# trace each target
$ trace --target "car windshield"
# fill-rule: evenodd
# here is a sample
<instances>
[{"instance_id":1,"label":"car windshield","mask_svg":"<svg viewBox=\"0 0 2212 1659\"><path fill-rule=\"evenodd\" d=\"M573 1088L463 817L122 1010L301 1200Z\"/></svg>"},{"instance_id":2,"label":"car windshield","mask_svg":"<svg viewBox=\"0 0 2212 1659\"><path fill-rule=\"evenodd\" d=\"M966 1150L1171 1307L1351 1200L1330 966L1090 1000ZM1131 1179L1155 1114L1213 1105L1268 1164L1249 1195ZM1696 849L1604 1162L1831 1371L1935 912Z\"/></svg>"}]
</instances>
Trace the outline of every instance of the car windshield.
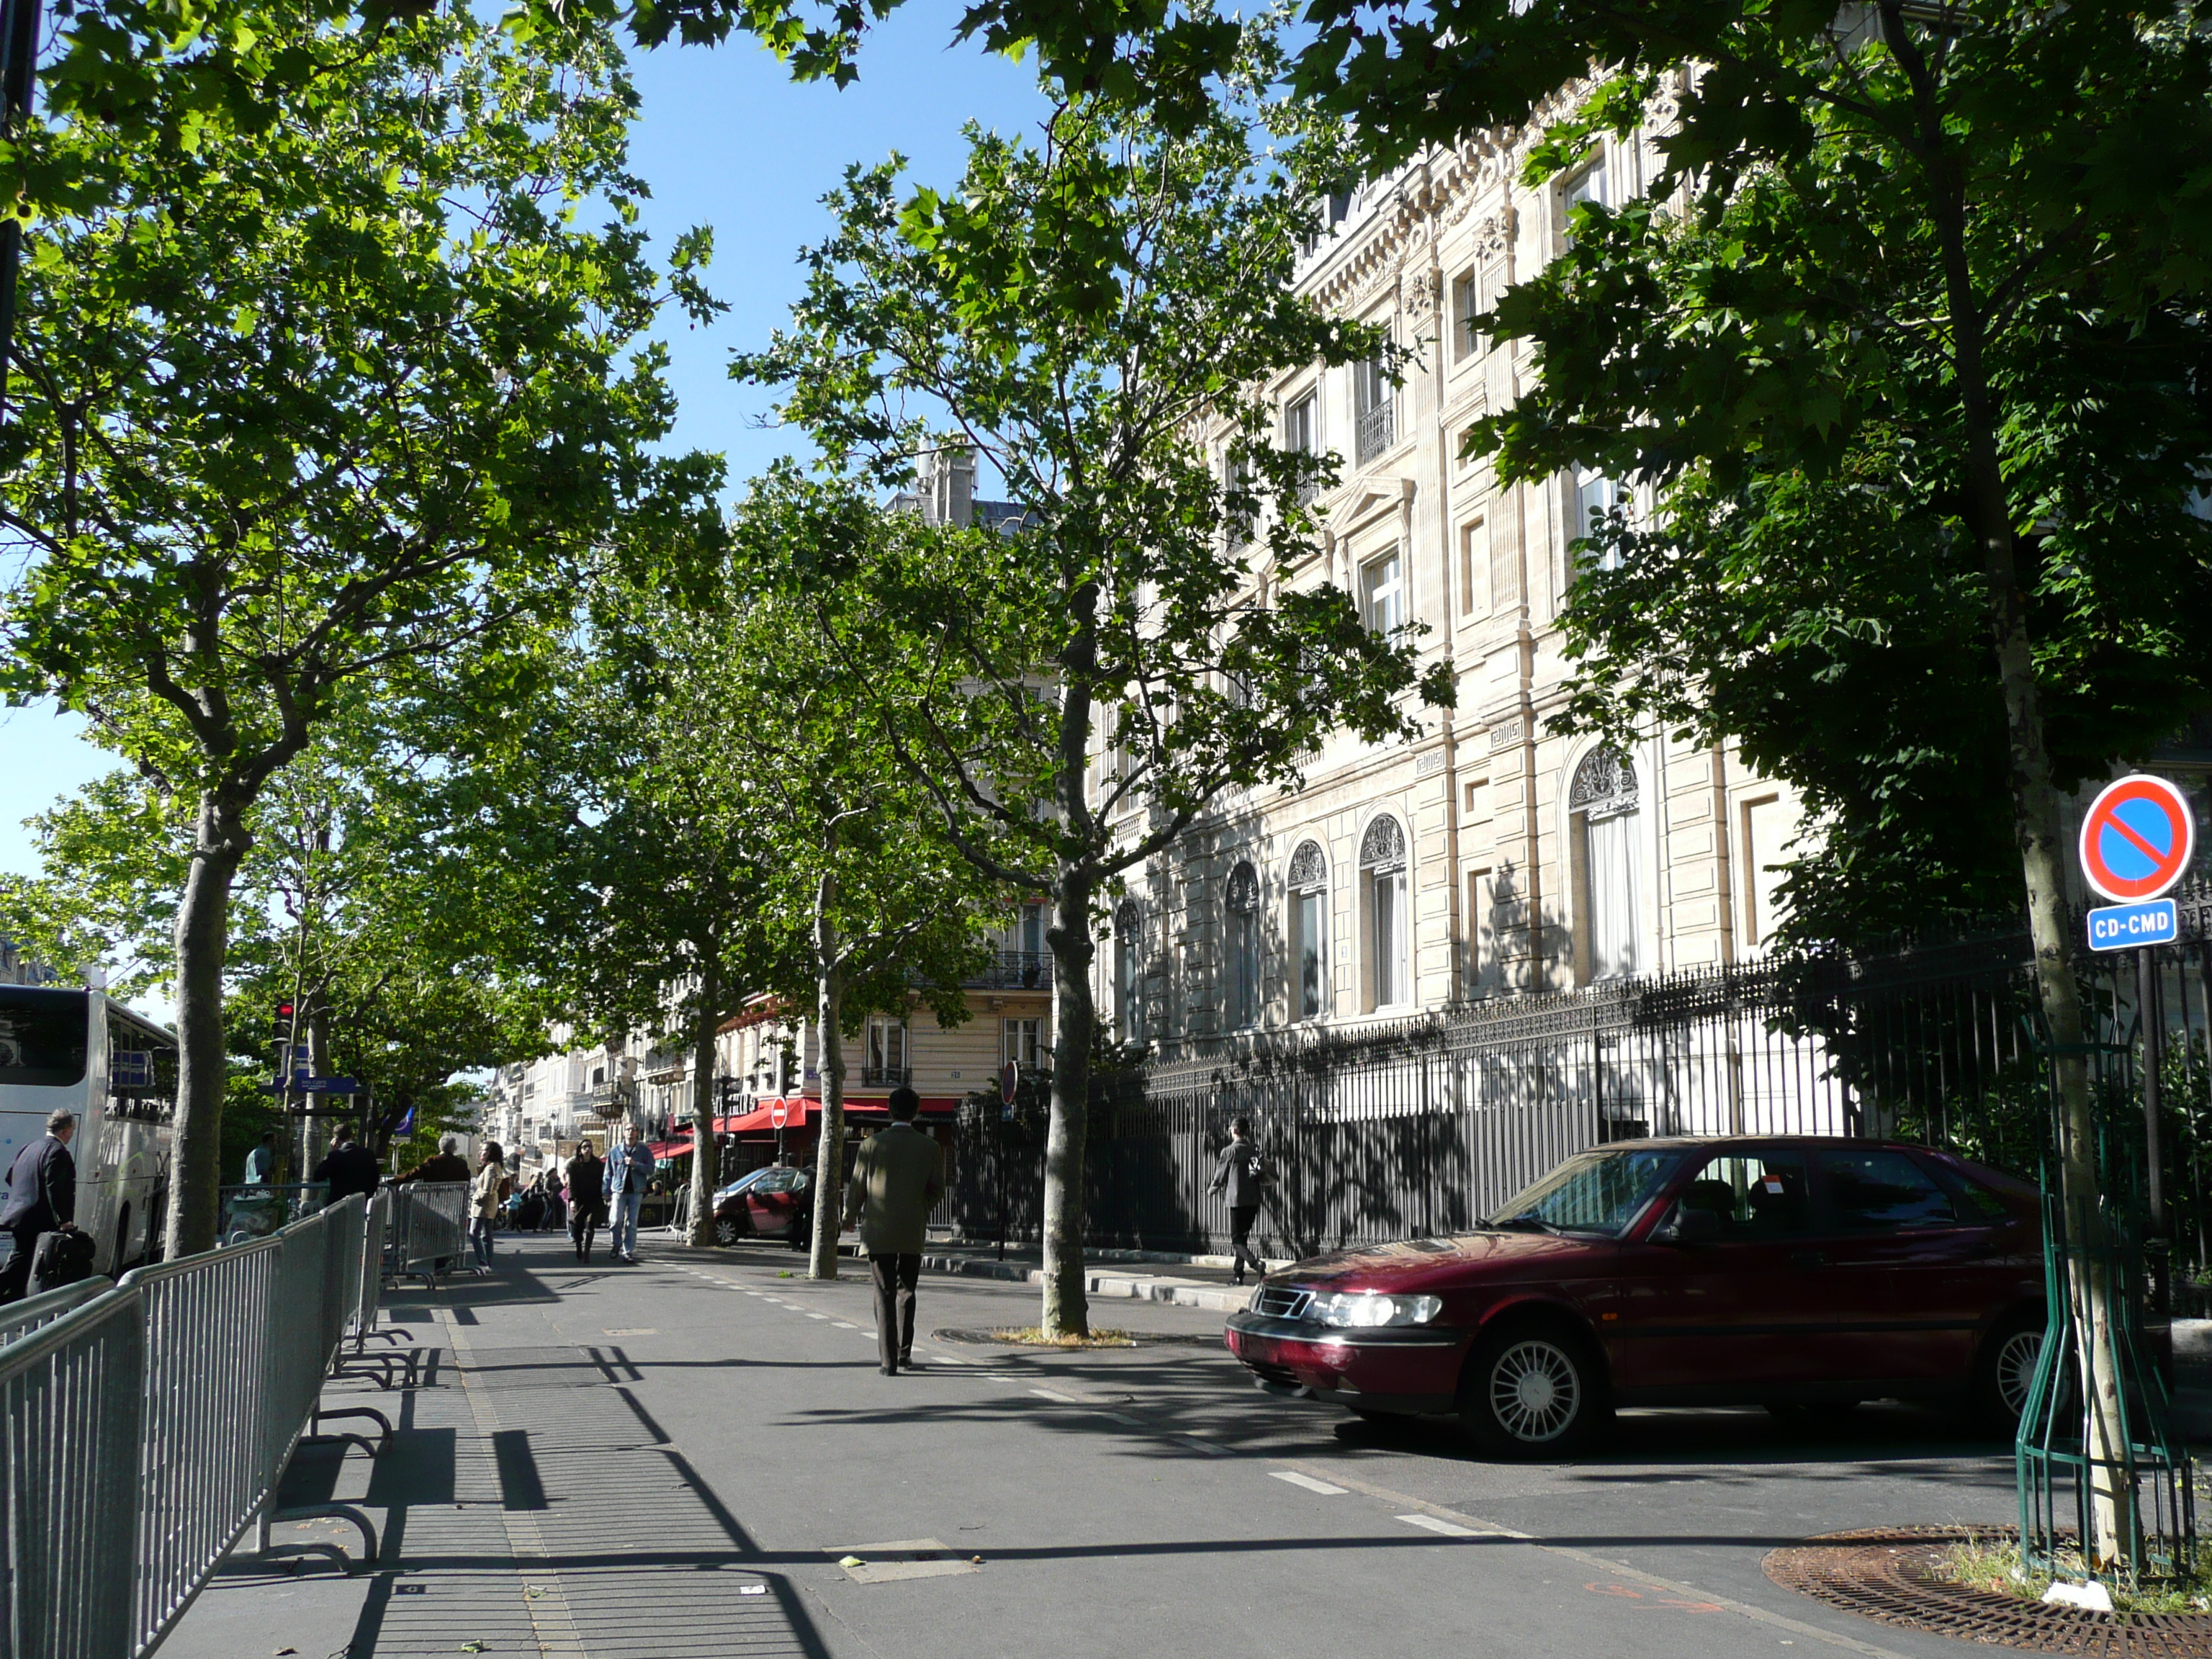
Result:
<instances>
[{"instance_id":1,"label":"car windshield","mask_svg":"<svg viewBox=\"0 0 2212 1659\"><path fill-rule=\"evenodd\" d=\"M750 1172L720 1190L717 1198L726 1198L754 1188L772 1170L773 1165Z\"/></svg>"},{"instance_id":2,"label":"car windshield","mask_svg":"<svg viewBox=\"0 0 2212 1659\"><path fill-rule=\"evenodd\" d=\"M1648 1148L1586 1152L1563 1164L1501 1206L1485 1224L1491 1229L1618 1237L1669 1177L1684 1155L1680 1149Z\"/></svg>"}]
</instances>

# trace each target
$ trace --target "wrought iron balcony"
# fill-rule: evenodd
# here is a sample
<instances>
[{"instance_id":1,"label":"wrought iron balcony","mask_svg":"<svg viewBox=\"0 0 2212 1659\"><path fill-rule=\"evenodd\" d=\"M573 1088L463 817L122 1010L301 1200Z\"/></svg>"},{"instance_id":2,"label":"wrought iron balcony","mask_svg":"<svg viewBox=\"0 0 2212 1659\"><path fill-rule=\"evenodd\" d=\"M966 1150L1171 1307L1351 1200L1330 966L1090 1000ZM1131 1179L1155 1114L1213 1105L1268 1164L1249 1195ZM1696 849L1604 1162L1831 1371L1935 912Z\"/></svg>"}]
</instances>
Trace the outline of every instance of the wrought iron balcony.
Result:
<instances>
[{"instance_id":1,"label":"wrought iron balcony","mask_svg":"<svg viewBox=\"0 0 2212 1659\"><path fill-rule=\"evenodd\" d=\"M1000 951L994 963L963 981L963 988L996 989L1048 989L1052 982L1052 953L1048 951Z\"/></svg>"},{"instance_id":2,"label":"wrought iron balcony","mask_svg":"<svg viewBox=\"0 0 2212 1659\"><path fill-rule=\"evenodd\" d=\"M907 1067L895 1067L865 1064L859 1071L861 1086L896 1088L908 1085L911 1079L911 1069Z\"/></svg>"},{"instance_id":3,"label":"wrought iron balcony","mask_svg":"<svg viewBox=\"0 0 2212 1659\"><path fill-rule=\"evenodd\" d=\"M579 1115L594 1115L605 1119L617 1119L627 1115L635 1098L635 1086L627 1083L613 1083L573 1093L568 1097L571 1112Z\"/></svg>"},{"instance_id":4,"label":"wrought iron balcony","mask_svg":"<svg viewBox=\"0 0 2212 1659\"><path fill-rule=\"evenodd\" d=\"M1364 465L1392 447L1395 441L1395 401L1380 404L1358 416L1356 430L1356 451L1358 463Z\"/></svg>"}]
</instances>

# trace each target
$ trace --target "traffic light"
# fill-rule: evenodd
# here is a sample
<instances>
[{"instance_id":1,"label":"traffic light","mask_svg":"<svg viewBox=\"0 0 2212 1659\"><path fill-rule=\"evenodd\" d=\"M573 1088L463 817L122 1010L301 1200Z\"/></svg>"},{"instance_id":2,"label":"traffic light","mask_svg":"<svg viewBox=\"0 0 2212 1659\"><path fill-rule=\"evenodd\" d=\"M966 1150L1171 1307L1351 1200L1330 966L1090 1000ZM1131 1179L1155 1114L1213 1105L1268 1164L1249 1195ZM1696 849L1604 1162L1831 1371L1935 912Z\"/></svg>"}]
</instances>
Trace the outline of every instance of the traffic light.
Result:
<instances>
[{"instance_id":1,"label":"traffic light","mask_svg":"<svg viewBox=\"0 0 2212 1659\"><path fill-rule=\"evenodd\" d=\"M295 1013L295 1005L291 999L280 999L276 1005L273 1018L272 1039L279 1044L288 1043L292 1040Z\"/></svg>"}]
</instances>

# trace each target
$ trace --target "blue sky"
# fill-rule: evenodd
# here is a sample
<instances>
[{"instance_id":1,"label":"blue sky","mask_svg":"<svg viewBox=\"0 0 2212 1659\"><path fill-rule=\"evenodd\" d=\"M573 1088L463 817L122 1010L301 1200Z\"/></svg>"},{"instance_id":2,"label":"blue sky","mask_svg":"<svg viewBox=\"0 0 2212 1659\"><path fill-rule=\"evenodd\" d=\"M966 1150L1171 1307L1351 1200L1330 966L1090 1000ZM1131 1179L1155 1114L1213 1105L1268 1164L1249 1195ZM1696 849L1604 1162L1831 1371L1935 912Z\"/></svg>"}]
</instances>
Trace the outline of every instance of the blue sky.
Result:
<instances>
[{"instance_id":1,"label":"blue sky","mask_svg":"<svg viewBox=\"0 0 2212 1659\"><path fill-rule=\"evenodd\" d=\"M691 224L710 224L717 234L709 285L732 308L708 329L671 328L672 380L681 405L676 446L726 453L733 483L757 474L778 455L804 452L796 434L762 428L770 395L726 379L729 352L763 344L802 289L797 254L829 227L819 201L850 163L906 154L916 179L946 185L957 179L964 152L960 128L970 118L1004 132L1034 127L1044 111L1028 68L949 43L949 7L903 6L869 41L854 87L793 86L781 65L747 39L716 49L672 46L638 54L633 67L643 106L633 138L633 167L653 187L644 221L660 251ZM0 871L35 870L33 843L21 821L112 766L112 759L82 739L81 724L40 708L0 711Z\"/></svg>"}]
</instances>

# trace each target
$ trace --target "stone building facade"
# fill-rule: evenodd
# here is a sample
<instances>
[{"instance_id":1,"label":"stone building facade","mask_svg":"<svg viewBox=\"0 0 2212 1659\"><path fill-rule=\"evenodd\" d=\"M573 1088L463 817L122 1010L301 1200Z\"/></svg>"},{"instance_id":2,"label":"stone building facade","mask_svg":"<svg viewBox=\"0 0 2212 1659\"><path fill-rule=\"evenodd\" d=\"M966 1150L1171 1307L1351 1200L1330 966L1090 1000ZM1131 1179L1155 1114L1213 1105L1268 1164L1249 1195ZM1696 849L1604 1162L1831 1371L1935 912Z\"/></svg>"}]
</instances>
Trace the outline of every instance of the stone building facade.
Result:
<instances>
[{"instance_id":1,"label":"stone building facade","mask_svg":"<svg viewBox=\"0 0 2212 1659\"><path fill-rule=\"evenodd\" d=\"M1639 509L1633 494L1596 475L1504 487L1461 451L1473 422L1511 403L1532 369L1526 349L1477 336L1468 322L1562 250L1577 201L1620 201L1640 191L1655 160L1647 142L1604 140L1565 187L1530 190L1517 181L1529 133L1430 154L1328 208L1295 281L1325 308L1383 325L1413 355L1397 386L1370 366L1288 373L1268 388L1284 446L1336 453L1340 482L1320 498L1315 550L1287 573L1255 566L1252 592L1332 581L1352 595L1376 629L1419 623L1422 660L1449 663L1457 708L1429 713L1418 741L1379 748L1340 733L1309 767L1303 787L1224 799L1166 856L1130 876L1098 957L1098 989L1121 1037L1172 1048L1184 1039L1304 1024L1331 1030L1401 1017L1461 1001L1729 963L1759 952L1774 931L1776 872L1801 817L1790 790L1751 773L1730 750L1693 748L1653 733L1623 751L1550 731L1570 678L1558 621L1577 574L1575 543L1595 512Z\"/></svg>"}]
</instances>

